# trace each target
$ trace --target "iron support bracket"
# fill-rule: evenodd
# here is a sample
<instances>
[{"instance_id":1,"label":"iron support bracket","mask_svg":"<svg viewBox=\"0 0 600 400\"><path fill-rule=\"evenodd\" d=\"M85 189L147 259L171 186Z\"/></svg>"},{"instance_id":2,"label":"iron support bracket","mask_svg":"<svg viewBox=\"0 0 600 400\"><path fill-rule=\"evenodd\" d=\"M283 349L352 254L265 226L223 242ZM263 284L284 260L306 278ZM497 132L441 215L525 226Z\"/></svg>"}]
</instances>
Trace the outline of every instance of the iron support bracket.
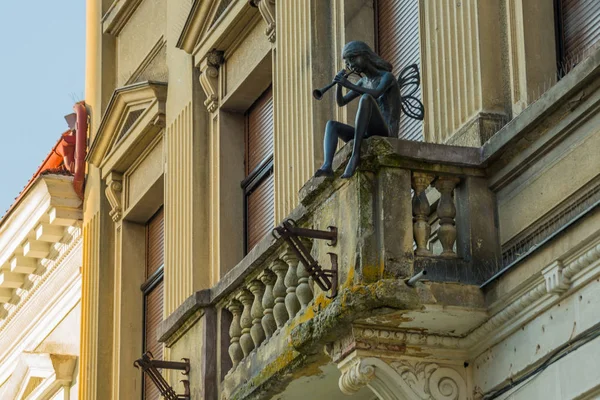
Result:
<instances>
[{"instance_id":1,"label":"iron support bracket","mask_svg":"<svg viewBox=\"0 0 600 400\"><path fill-rule=\"evenodd\" d=\"M338 261L337 254L329 252L332 268L328 270L324 270L311 255L300 239L302 237L329 241L328 246L335 246L337 243L337 228L332 226L328 227L328 231L300 228L294 220L290 219L286 219L277 227L273 229L272 234L276 239L282 239L287 243L303 265L316 284L325 292L331 290L331 295L327 298L333 298L337 296L338 286Z\"/></svg>"},{"instance_id":2,"label":"iron support bracket","mask_svg":"<svg viewBox=\"0 0 600 400\"><path fill-rule=\"evenodd\" d=\"M134 366L139 369L140 367L144 374L148 375L149 377L158 389L163 397L168 400L191 400L189 381L188 379L180 381L184 387L184 394L177 394L164 378L158 369L167 369L184 371L181 373L188 377L190 370L190 364L189 359L185 358L180 362L158 360L154 359L151 352L147 352L142 355L142 357L134 362Z\"/></svg>"}]
</instances>

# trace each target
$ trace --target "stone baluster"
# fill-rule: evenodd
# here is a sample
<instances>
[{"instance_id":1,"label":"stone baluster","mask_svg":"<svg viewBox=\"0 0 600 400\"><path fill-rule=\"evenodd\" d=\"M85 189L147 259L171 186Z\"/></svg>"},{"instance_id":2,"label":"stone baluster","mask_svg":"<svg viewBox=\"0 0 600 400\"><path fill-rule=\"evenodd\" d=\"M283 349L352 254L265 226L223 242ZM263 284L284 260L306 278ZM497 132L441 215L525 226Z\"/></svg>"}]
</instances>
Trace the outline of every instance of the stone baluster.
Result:
<instances>
[{"instance_id":1,"label":"stone baluster","mask_svg":"<svg viewBox=\"0 0 600 400\"><path fill-rule=\"evenodd\" d=\"M275 297L275 301L273 309L273 314L276 322L277 328L280 328L288 321L289 315L285 305L286 289L284 282L285 277L288 267L284 261L277 259L272 263L271 269L277 276L273 289L273 296Z\"/></svg>"},{"instance_id":2,"label":"stone baluster","mask_svg":"<svg viewBox=\"0 0 600 400\"><path fill-rule=\"evenodd\" d=\"M285 305L290 319L294 318L297 313L301 309L301 305L296 294L296 288L298 284L297 269L299 261L297 257L291 249L287 249L281 256L281 257L288 267L284 281L286 288Z\"/></svg>"},{"instance_id":3,"label":"stone baluster","mask_svg":"<svg viewBox=\"0 0 600 400\"><path fill-rule=\"evenodd\" d=\"M309 282L310 276L307 271L305 266L300 262L298 264L296 273L298 278L298 285L296 288L296 294L299 301L301 305L301 309L304 310L313 298L313 292ZM313 243L309 240L302 240L302 242L309 252Z\"/></svg>"},{"instance_id":4,"label":"stone baluster","mask_svg":"<svg viewBox=\"0 0 600 400\"><path fill-rule=\"evenodd\" d=\"M430 184L434 178L435 175L421 172L413 172L412 177L412 186L414 193L412 202L414 222L413 229L413 233L417 248L415 252L416 256L432 256L431 252L427 247L431 233L431 229L429 222L430 205L426 195L425 190Z\"/></svg>"},{"instance_id":5,"label":"stone baluster","mask_svg":"<svg viewBox=\"0 0 600 400\"><path fill-rule=\"evenodd\" d=\"M243 305L243 311L241 315L240 323L241 327L241 332L240 343L244 356L247 357L251 351L256 347L250 333L252 325L251 306L252 308L253 298L254 296L247 289L243 289L238 293L237 298Z\"/></svg>"},{"instance_id":6,"label":"stone baluster","mask_svg":"<svg viewBox=\"0 0 600 400\"><path fill-rule=\"evenodd\" d=\"M438 237L443 249L441 256L450 258L457 256L453 249L456 238L456 228L455 224L456 208L454 204L453 191L460 180L458 177L440 176L434 184L435 188L440 192L440 198L437 209L437 213L440 221L440 226L438 230Z\"/></svg>"},{"instance_id":7,"label":"stone baluster","mask_svg":"<svg viewBox=\"0 0 600 400\"><path fill-rule=\"evenodd\" d=\"M265 333L261 324L261 322L263 315L262 299L264 291L264 287L262 283L258 280L254 280L249 283L248 287L254 296L254 300L251 309L252 325L250 333L256 347L260 346L260 345L265 339Z\"/></svg>"},{"instance_id":8,"label":"stone baluster","mask_svg":"<svg viewBox=\"0 0 600 400\"><path fill-rule=\"evenodd\" d=\"M229 301L226 307L228 311L232 314L232 322L229 329L230 343L229 350L229 354L233 365L232 369L235 369L244 356L240 343L241 331L240 319L241 315L240 312L242 307L238 300L233 299Z\"/></svg>"},{"instance_id":9,"label":"stone baluster","mask_svg":"<svg viewBox=\"0 0 600 400\"><path fill-rule=\"evenodd\" d=\"M272 271L268 270L263 271L259 277L265 286L264 294L262 299L263 315L261 323L265 333L266 339L270 338L277 328L277 324L273 315L273 308L275 303L275 299L273 293L273 286L277 277Z\"/></svg>"}]
</instances>

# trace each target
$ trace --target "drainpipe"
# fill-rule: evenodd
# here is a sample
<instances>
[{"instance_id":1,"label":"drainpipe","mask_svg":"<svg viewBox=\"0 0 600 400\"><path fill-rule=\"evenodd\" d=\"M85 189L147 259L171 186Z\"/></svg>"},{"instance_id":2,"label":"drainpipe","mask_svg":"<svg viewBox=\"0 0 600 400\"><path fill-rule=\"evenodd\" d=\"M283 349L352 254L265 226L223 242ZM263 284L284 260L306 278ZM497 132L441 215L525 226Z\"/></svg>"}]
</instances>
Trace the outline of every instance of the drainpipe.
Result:
<instances>
[{"instance_id":1,"label":"drainpipe","mask_svg":"<svg viewBox=\"0 0 600 400\"><path fill-rule=\"evenodd\" d=\"M86 108L84 102L77 102L73 108L77 116L76 125L76 133L74 163L74 178L73 183L74 189L78 196L83 200L84 196L85 162L87 147L87 143L88 117Z\"/></svg>"}]
</instances>

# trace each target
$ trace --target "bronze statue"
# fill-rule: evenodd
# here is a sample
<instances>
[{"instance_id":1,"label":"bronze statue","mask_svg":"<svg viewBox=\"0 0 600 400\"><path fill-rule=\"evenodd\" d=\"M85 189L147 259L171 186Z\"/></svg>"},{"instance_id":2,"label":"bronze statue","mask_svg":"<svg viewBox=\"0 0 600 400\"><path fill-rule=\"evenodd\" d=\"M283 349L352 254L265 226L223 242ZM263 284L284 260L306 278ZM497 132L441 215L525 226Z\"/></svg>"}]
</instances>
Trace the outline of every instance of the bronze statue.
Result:
<instances>
[{"instance_id":1,"label":"bronze statue","mask_svg":"<svg viewBox=\"0 0 600 400\"><path fill-rule=\"evenodd\" d=\"M371 136L392 136L398 133L401 109L409 117L422 120L424 112L422 103L412 95L417 91L420 80L417 66L413 64L403 69L398 80L392 73L392 65L378 55L363 41L351 41L345 45L342 54L346 68L338 73L330 85L320 90L312 91L315 98L320 99L327 90L337 83L336 98L337 103L341 108L360 96L354 127L335 121L328 121L325 131L324 144L324 164L316 171L315 176L333 176L332 162L339 138L346 142L354 139L352 155L341 178L351 178L359 164L362 140ZM347 77L353 73L362 76L356 84L350 82ZM401 89L409 88L409 93L401 96ZM341 88L346 87L349 91L344 95Z\"/></svg>"}]
</instances>

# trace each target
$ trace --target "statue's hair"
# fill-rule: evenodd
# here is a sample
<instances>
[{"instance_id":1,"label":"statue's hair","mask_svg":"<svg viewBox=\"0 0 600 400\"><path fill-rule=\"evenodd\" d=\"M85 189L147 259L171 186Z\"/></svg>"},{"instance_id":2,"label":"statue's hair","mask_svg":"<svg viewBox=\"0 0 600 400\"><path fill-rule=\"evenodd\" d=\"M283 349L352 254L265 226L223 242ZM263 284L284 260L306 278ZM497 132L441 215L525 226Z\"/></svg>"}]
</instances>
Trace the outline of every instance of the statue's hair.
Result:
<instances>
[{"instance_id":1,"label":"statue's hair","mask_svg":"<svg viewBox=\"0 0 600 400\"><path fill-rule=\"evenodd\" d=\"M392 64L382 58L377 54L365 43L361 41L349 41L344 47L342 53L342 57L346 58L350 56L362 55L366 56L367 60L377 68L377 69L386 71L391 72L393 68Z\"/></svg>"}]
</instances>

